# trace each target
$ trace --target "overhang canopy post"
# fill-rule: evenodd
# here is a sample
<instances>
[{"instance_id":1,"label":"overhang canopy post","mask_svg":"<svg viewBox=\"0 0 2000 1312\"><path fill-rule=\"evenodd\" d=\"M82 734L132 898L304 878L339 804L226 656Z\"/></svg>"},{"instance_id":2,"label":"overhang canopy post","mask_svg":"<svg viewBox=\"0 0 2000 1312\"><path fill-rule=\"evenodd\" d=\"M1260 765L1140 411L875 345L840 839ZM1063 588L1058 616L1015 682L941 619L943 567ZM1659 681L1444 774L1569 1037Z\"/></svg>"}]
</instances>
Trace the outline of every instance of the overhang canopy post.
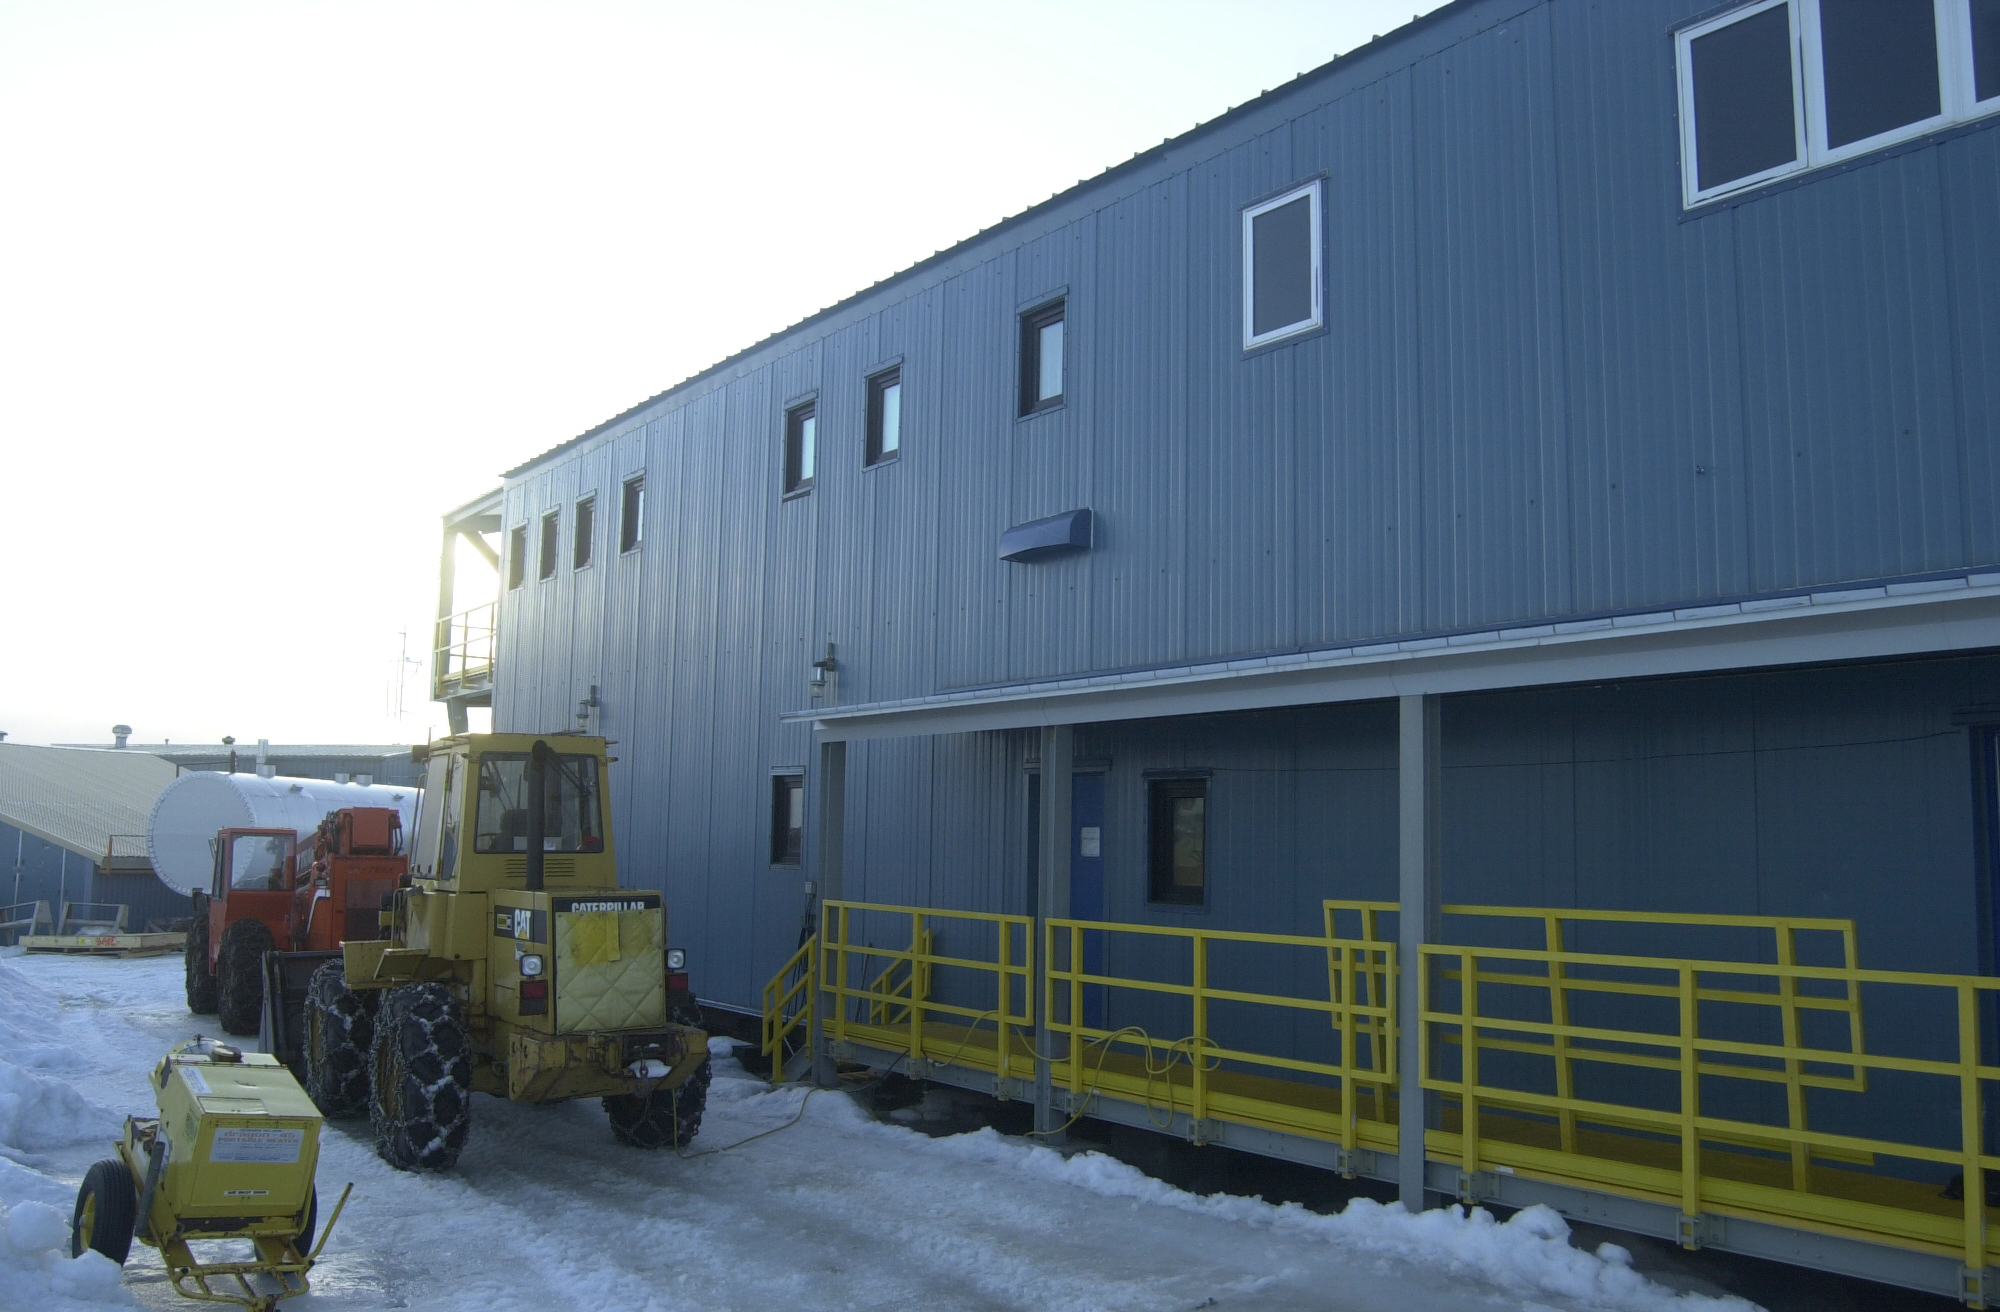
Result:
<instances>
[{"instance_id":1,"label":"overhang canopy post","mask_svg":"<svg viewBox=\"0 0 2000 1312\"><path fill-rule=\"evenodd\" d=\"M817 912L815 919L820 937L822 966L833 959L837 970L844 965L844 958L832 959L823 951L831 927L823 910L827 902L843 898L842 881L844 859L845 781L848 744L843 740L820 742L817 776L816 838L813 871L816 883L811 901ZM824 1031L810 1036L814 1054L815 1082L824 1087L833 1087L838 1081L837 1062ZM823 991L827 982L822 972L816 983L823 990L817 1013L822 1018L831 1017L839 1000Z\"/></svg>"},{"instance_id":2,"label":"overhang canopy post","mask_svg":"<svg viewBox=\"0 0 2000 1312\"><path fill-rule=\"evenodd\" d=\"M1034 1123L1042 1143L1060 1144L1063 1137L1055 1132L1066 1119L1054 1107L1052 1062L1054 1038L1050 1027L1048 978L1052 948L1046 928L1049 919L1067 917L1070 906L1071 805L1074 750L1073 726L1059 725L1041 728L1040 822L1036 908L1034 1001L1036 1057L1035 1070Z\"/></svg>"},{"instance_id":3,"label":"overhang canopy post","mask_svg":"<svg viewBox=\"0 0 2000 1312\"><path fill-rule=\"evenodd\" d=\"M1398 1064L1399 1122L1398 1181L1400 1199L1411 1212L1425 1209L1425 1129L1439 1123L1438 1098L1422 1088L1424 1040L1420 1011L1421 945L1438 941L1441 926L1439 866L1440 700L1436 695L1402 695L1399 700L1400 907L1398 939Z\"/></svg>"}]
</instances>

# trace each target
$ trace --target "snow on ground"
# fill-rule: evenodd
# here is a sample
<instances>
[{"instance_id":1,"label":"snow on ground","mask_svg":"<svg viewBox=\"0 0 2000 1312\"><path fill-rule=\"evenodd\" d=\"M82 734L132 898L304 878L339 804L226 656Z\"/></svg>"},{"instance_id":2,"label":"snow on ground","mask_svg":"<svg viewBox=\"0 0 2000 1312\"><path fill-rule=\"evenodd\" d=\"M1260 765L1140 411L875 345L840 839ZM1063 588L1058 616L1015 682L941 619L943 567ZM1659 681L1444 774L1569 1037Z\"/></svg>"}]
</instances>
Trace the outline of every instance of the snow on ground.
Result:
<instances>
[{"instance_id":1,"label":"snow on ground","mask_svg":"<svg viewBox=\"0 0 2000 1312\"><path fill-rule=\"evenodd\" d=\"M1561 1218L1533 1208L1500 1225L1483 1211L1410 1214L1361 1199L1336 1217L1241 1197L1188 1195L1100 1153L1063 1154L989 1131L938 1139L875 1121L845 1095L769 1089L724 1056L719 1042L714 1086L695 1157L637 1152L614 1143L595 1101L537 1108L478 1097L471 1140L455 1173L421 1176L395 1172L376 1158L364 1123L329 1123L318 1172L325 1210L346 1181L355 1192L313 1275L314 1296L283 1305L299 1312L406 1308L474 1312L552 1312L556 1309L1133 1309L1331 1309L1365 1312L1441 1307L1481 1312L1601 1308L1640 1312L1748 1312L1750 1304L1669 1293L1635 1273L1615 1245L1590 1254L1571 1247ZM67 1259L67 1222L79 1179L108 1149L124 1114L152 1112L145 1072L168 1045L214 1024L184 1010L179 959L99 960L0 955L0 1284L8 1305L52 1312L104 1307L183 1308L153 1251L137 1244L122 1277L97 1255ZM729 1152L714 1151L797 1118L797 1125Z\"/></svg>"}]
</instances>

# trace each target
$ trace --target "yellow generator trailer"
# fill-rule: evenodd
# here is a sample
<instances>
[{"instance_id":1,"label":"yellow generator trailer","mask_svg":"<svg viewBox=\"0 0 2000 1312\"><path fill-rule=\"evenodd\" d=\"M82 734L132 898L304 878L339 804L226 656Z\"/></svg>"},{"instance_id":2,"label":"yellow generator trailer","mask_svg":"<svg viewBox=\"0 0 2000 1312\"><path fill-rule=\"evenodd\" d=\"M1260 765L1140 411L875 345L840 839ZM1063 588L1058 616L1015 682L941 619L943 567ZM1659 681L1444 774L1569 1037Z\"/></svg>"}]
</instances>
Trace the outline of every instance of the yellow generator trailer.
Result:
<instances>
[{"instance_id":1,"label":"yellow generator trailer","mask_svg":"<svg viewBox=\"0 0 2000 1312\"><path fill-rule=\"evenodd\" d=\"M325 1115L370 1117L381 1157L401 1169L448 1169L466 1139L473 1091L532 1104L601 1097L616 1138L638 1147L686 1146L699 1128L710 1076L706 1039L681 952L668 950L666 913L660 892L620 888L603 787L609 760L604 739L577 735L458 735L429 745L424 797L406 877L384 905L382 939L343 942L341 957L318 968L308 983L303 1011L305 1083Z\"/></svg>"},{"instance_id":2,"label":"yellow generator trailer","mask_svg":"<svg viewBox=\"0 0 2000 1312\"><path fill-rule=\"evenodd\" d=\"M233 1303L265 1312L281 1300L309 1291L306 1276L319 1255L312 1243L317 1219L316 1170L322 1117L289 1072L271 1055L250 1053L200 1037L171 1049L151 1074L158 1117L128 1117L114 1157L95 1164L84 1177L73 1217L72 1256L93 1249L123 1266L134 1238L160 1250L175 1290L190 1298ZM249 1239L256 1255L250 1261L203 1263L192 1254L190 1240ZM260 1292L248 1280L253 1275L270 1276L279 1288ZM345 1190L319 1241L322 1247L347 1199Z\"/></svg>"}]
</instances>

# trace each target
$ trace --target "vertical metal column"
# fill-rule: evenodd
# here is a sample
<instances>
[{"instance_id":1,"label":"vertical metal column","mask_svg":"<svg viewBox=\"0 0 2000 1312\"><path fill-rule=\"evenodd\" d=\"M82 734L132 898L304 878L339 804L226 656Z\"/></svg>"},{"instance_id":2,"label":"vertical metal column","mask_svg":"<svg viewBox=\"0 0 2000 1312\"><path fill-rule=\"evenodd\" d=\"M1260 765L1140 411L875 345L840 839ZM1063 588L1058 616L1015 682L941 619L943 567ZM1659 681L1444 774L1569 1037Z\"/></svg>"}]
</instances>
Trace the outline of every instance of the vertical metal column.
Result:
<instances>
[{"instance_id":1,"label":"vertical metal column","mask_svg":"<svg viewBox=\"0 0 2000 1312\"><path fill-rule=\"evenodd\" d=\"M822 946L829 928L824 909L829 900L841 900L844 857L845 782L847 743L843 740L820 742L817 774L815 876L816 920ZM838 1079L836 1061L824 1032L811 1036L814 1054L814 1079L820 1086L833 1087ZM822 991L816 1013L823 1019L832 1016L833 997ZM824 986L823 976L817 981Z\"/></svg>"},{"instance_id":2,"label":"vertical metal column","mask_svg":"<svg viewBox=\"0 0 2000 1312\"><path fill-rule=\"evenodd\" d=\"M1424 1048L1420 1012L1421 944L1437 941L1441 917L1438 873L1440 746L1439 698L1435 695L1400 696L1399 768L1400 856L1400 905L1398 947L1399 1198L1412 1212L1425 1209L1425 1130L1437 1120L1437 1099L1421 1088Z\"/></svg>"},{"instance_id":3,"label":"vertical metal column","mask_svg":"<svg viewBox=\"0 0 2000 1312\"><path fill-rule=\"evenodd\" d=\"M1049 1028L1047 974L1050 965L1046 921L1067 916L1070 904L1070 875L1073 756L1073 728L1067 725L1045 726L1041 732L1040 820L1035 955L1037 966L1032 986L1035 990L1036 1046L1034 1121L1043 1143L1061 1144L1061 1137L1051 1133L1068 1119L1054 1108L1051 1061L1054 1040Z\"/></svg>"}]
</instances>

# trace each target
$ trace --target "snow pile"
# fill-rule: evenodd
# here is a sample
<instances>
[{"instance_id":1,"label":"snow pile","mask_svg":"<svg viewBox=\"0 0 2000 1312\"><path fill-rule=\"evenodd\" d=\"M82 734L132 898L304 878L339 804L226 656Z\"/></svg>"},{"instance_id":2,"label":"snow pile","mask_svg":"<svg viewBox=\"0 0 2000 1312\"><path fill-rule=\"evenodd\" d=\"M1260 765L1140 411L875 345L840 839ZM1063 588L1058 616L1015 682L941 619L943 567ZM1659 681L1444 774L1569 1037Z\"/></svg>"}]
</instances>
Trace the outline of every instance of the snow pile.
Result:
<instances>
[{"instance_id":1,"label":"snow pile","mask_svg":"<svg viewBox=\"0 0 2000 1312\"><path fill-rule=\"evenodd\" d=\"M138 1306L123 1285L120 1267L92 1251L76 1259L69 1258L70 1226L68 1215L54 1206L38 1201L0 1202L0 1288L5 1290L10 1306L33 1308L38 1312L75 1312L80 1309Z\"/></svg>"},{"instance_id":2,"label":"snow pile","mask_svg":"<svg viewBox=\"0 0 2000 1312\"><path fill-rule=\"evenodd\" d=\"M123 1118L79 1093L74 1084L87 1078L90 1068L84 1054L62 1041L61 1002L56 995L30 981L18 966L0 960L0 996L8 1004L0 1010L0 1153L44 1150L86 1140L116 1138Z\"/></svg>"},{"instance_id":3,"label":"snow pile","mask_svg":"<svg viewBox=\"0 0 2000 1312\"><path fill-rule=\"evenodd\" d=\"M1617 1312L1695 1312L1696 1308L1750 1312L1754 1305L1739 1299L1674 1294L1632 1269L1630 1253L1615 1244L1601 1244L1593 1254L1570 1246L1567 1223L1552 1209L1538 1205L1520 1211L1503 1224L1482 1207L1467 1215L1454 1207L1411 1214L1399 1203L1384 1205L1366 1198L1353 1199L1339 1215L1317 1214L1296 1203L1273 1205L1260 1199L1223 1194L1197 1197L1103 1154L1088 1151L1067 1156L1005 1137L990 1129L929 1141L936 1151L968 1163L1080 1188L1107 1198L1124 1199L1339 1245L1375 1256L1476 1275L1501 1290L1540 1297L1554 1296ZM897 1127L877 1126L882 1133L910 1137L914 1132Z\"/></svg>"}]
</instances>

